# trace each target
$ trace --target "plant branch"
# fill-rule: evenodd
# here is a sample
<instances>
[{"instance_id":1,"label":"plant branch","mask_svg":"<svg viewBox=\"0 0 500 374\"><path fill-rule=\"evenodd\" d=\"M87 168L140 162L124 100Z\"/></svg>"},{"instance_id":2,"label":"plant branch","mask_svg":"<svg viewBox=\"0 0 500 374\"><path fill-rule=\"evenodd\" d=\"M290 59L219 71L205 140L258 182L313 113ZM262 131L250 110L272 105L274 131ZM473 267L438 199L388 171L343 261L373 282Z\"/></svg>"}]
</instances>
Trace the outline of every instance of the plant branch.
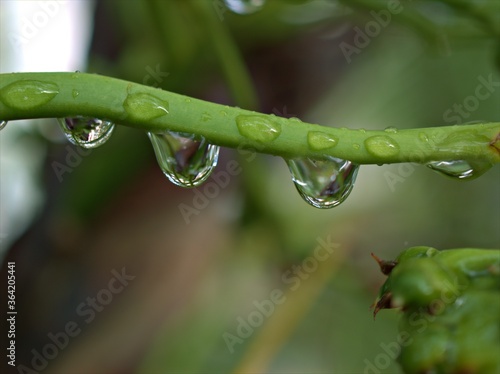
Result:
<instances>
[{"instance_id":1,"label":"plant branch","mask_svg":"<svg viewBox=\"0 0 500 374\"><path fill-rule=\"evenodd\" d=\"M373 164L462 160L494 164L500 162L500 122L402 130L370 131L327 127L306 123L296 119L288 119L208 102L151 87L100 75L80 73L10 73L0 75L0 120L11 120L41 118L56 118L79 115L95 117L108 120L118 124L154 132L169 130L203 136L211 143L226 147L250 149L287 158L300 157L324 158L330 156L350 160L359 164Z\"/></svg>"}]
</instances>

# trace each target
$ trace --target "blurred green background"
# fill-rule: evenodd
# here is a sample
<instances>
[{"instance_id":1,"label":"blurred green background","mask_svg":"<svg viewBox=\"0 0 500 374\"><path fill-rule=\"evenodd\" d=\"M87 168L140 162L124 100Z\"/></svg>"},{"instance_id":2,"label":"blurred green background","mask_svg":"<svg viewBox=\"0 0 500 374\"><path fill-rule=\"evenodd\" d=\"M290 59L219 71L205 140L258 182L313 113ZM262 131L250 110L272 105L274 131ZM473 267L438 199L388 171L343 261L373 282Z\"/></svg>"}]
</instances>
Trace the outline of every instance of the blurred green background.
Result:
<instances>
[{"instance_id":1,"label":"blurred green background","mask_svg":"<svg viewBox=\"0 0 500 374\"><path fill-rule=\"evenodd\" d=\"M409 246L426 245L441 249L467 247L500 248L500 168L495 167L477 180L462 182L444 177L423 166L410 164L361 167L352 194L341 206L321 211L305 204L296 191L284 162L278 158L222 149L216 173L225 169L228 162L235 160L243 170L223 188L188 190L171 185L159 170L148 137L139 130L118 126L107 144L82 157L58 179L53 162L66 164L73 145L47 140L47 133L59 133L55 120L22 132L19 143L28 153L33 142L48 147L41 171L35 176L45 199L36 216L20 237L13 241L4 261L16 261L18 317L17 362L31 368L34 353L52 343L48 334L60 333L71 320L82 329L40 371L55 373L399 373L385 346L397 339L398 311L382 311L374 322L370 307L384 278L369 253L390 259ZM500 120L500 6L498 1L406 1L250 0L246 1L164 0L132 1L104 0L95 3L92 38L87 71L151 85L222 104L244 106L248 88L237 81L246 73L228 51L238 51L256 92L259 111L330 126L371 129L425 127ZM91 322L78 306L107 289L114 271L123 271L135 277L105 305L98 304ZM487 99L470 99L484 80L492 82ZM322 242L334 249L325 260L312 259ZM186 220L178 207L184 203L198 211ZM270 316L264 316L257 305L267 305ZM237 328L250 318L255 327ZM281 303L269 303L274 291Z\"/></svg>"}]
</instances>

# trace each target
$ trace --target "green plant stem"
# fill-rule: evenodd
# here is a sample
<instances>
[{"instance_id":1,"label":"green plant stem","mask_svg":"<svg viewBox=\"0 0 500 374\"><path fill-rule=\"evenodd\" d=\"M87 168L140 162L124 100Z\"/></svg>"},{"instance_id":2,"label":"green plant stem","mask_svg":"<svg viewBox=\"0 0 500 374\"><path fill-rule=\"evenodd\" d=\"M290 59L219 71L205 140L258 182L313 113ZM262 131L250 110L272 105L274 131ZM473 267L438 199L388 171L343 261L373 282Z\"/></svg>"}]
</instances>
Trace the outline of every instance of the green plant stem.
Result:
<instances>
[{"instance_id":1,"label":"green plant stem","mask_svg":"<svg viewBox=\"0 0 500 374\"><path fill-rule=\"evenodd\" d=\"M286 158L301 157L323 158L331 156L352 161L361 164L372 164L461 160L494 164L500 162L500 122L392 131L369 131L326 127L302 122L296 119L288 119L208 102L155 88L100 75L80 73L10 73L0 75L0 120L11 120L41 118L56 118L79 115L96 117L109 120L118 124L154 132L169 130L200 135L212 143L225 147L254 149L258 152L281 156ZM237 125L238 116L248 116L250 120L270 122L282 128L277 138L255 141L241 134ZM24 103L13 104L13 99L23 97L22 82L36 84L48 84L58 89L51 99L41 104L32 105ZM124 106L127 96L141 94L167 104L170 112L158 114L158 110L153 107L141 109L138 115L128 112ZM308 135L311 131L323 133L337 140L335 145L321 150L311 148L308 141ZM371 140L391 141L397 147L382 147L373 152L374 148L369 146Z\"/></svg>"}]
</instances>

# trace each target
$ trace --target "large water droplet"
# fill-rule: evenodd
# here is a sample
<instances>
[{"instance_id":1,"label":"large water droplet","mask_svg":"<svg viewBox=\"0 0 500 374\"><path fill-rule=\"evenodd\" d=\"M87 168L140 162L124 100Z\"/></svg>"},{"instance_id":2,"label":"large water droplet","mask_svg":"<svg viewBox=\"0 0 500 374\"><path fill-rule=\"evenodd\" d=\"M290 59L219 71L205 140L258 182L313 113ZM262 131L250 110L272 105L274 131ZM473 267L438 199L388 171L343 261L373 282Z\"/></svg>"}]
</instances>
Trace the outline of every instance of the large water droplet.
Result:
<instances>
[{"instance_id":1,"label":"large water droplet","mask_svg":"<svg viewBox=\"0 0 500 374\"><path fill-rule=\"evenodd\" d=\"M87 149L95 148L105 143L110 137L114 129L114 124L111 122L92 117L76 116L75 117L59 118L58 120L62 130L71 143Z\"/></svg>"},{"instance_id":2,"label":"large water droplet","mask_svg":"<svg viewBox=\"0 0 500 374\"><path fill-rule=\"evenodd\" d=\"M139 121L148 121L160 117L169 113L169 104L168 102L148 93L134 93L128 95L123 104L123 106L128 115L128 119Z\"/></svg>"},{"instance_id":3,"label":"large water droplet","mask_svg":"<svg viewBox=\"0 0 500 374\"><path fill-rule=\"evenodd\" d=\"M172 183L182 187L195 187L201 185L210 175L217 164L220 146L209 144L204 137L199 137L189 134L168 131L160 133L147 132L154 149L158 163L163 172Z\"/></svg>"},{"instance_id":4,"label":"large water droplet","mask_svg":"<svg viewBox=\"0 0 500 374\"><path fill-rule=\"evenodd\" d=\"M326 149L331 148L337 145L338 141L338 137L331 135L321 131L308 131L308 143L310 148L314 150L318 150L318 151Z\"/></svg>"},{"instance_id":5,"label":"large water droplet","mask_svg":"<svg viewBox=\"0 0 500 374\"><path fill-rule=\"evenodd\" d=\"M330 157L325 160L317 160L306 158L290 159L286 161L289 168L295 185L302 198L311 205L317 208L331 208L336 206L343 202L352 190L360 166L349 161Z\"/></svg>"},{"instance_id":6,"label":"large water droplet","mask_svg":"<svg viewBox=\"0 0 500 374\"><path fill-rule=\"evenodd\" d=\"M488 162L469 162L465 160L453 160L451 161L434 161L427 163L428 167L444 175L459 179L473 179L481 175L491 168L492 164Z\"/></svg>"},{"instance_id":7,"label":"large water droplet","mask_svg":"<svg viewBox=\"0 0 500 374\"><path fill-rule=\"evenodd\" d=\"M6 126L8 122L4 120L1 120L0 123L0 130L4 129Z\"/></svg>"},{"instance_id":8,"label":"large water droplet","mask_svg":"<svg viewBox=\"0 0 500 374\"><path fill-rule=\"evenodd\" d=\"M224 0L227 7L229 9L235 13L243 15L254 13L262 8L266 0Z\"/></svg>"},{"instance_id":9,"label":"large water droplet","mask_svg":"<svg viewBox=\"0 0 500 374\"><path fill-rule=\"evenodd\" d=\"M45 104L52 100L59 92L59 87L54 83L31 80L27 80L23 81L18 81L10 84L4 87L0 90L0 99L5 105L15 109L25 110L32 109Z\"/></svg>"},{"instance_id":10,"label":"large water droplet","mask_svg":"<svg viewBox=\"0 0 500 374\"><path fill-rule=\"evenodd\" d=\"M249 139L263 143L274 141L281 133L281 125L279 122L272 120L265 116L259 115L240 115L236 117L237 126L240 133L242 135Z\"/></svg>"},{"instance_id":11,"label":"large water droplet","mask_svg":"<svg viewBox=\"0 0 500 374\"><path fill-rule=\"evenodd\" d=\"M379 159L385 159L390 158L398 154L400 150L400 148L398 144L395 140L388 136L382 135L373 136L366 139L364 143L367 151L373 156Z\"/></svg>"}]
</instances>

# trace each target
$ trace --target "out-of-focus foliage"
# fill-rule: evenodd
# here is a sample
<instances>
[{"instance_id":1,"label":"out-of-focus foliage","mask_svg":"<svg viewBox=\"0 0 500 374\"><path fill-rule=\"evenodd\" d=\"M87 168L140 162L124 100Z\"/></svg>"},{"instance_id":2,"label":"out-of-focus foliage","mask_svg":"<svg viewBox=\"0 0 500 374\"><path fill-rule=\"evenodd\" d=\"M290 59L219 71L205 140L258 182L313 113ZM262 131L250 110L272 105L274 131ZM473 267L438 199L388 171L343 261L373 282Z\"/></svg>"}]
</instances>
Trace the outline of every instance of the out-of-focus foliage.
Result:
<instances>
[{"instance_id":1,"label":"out-of-focus foliage","mask_svg":"<svg viewBox=\"0 0 500 374\"><path fill-rule=\"evenodd\" d=\"M390 262L380 261L381 269L389 276L381 289L375 305L375 314L382 308L401 307L404 313L400 323L399 332L402 342L398 359L405 373L425 373L429 372L442 373L495 373L500 371L500 294L500 250L458 249L438 251L430 247L413 247L400 254L396 260Z\"/></svg>"}]
</instances>

